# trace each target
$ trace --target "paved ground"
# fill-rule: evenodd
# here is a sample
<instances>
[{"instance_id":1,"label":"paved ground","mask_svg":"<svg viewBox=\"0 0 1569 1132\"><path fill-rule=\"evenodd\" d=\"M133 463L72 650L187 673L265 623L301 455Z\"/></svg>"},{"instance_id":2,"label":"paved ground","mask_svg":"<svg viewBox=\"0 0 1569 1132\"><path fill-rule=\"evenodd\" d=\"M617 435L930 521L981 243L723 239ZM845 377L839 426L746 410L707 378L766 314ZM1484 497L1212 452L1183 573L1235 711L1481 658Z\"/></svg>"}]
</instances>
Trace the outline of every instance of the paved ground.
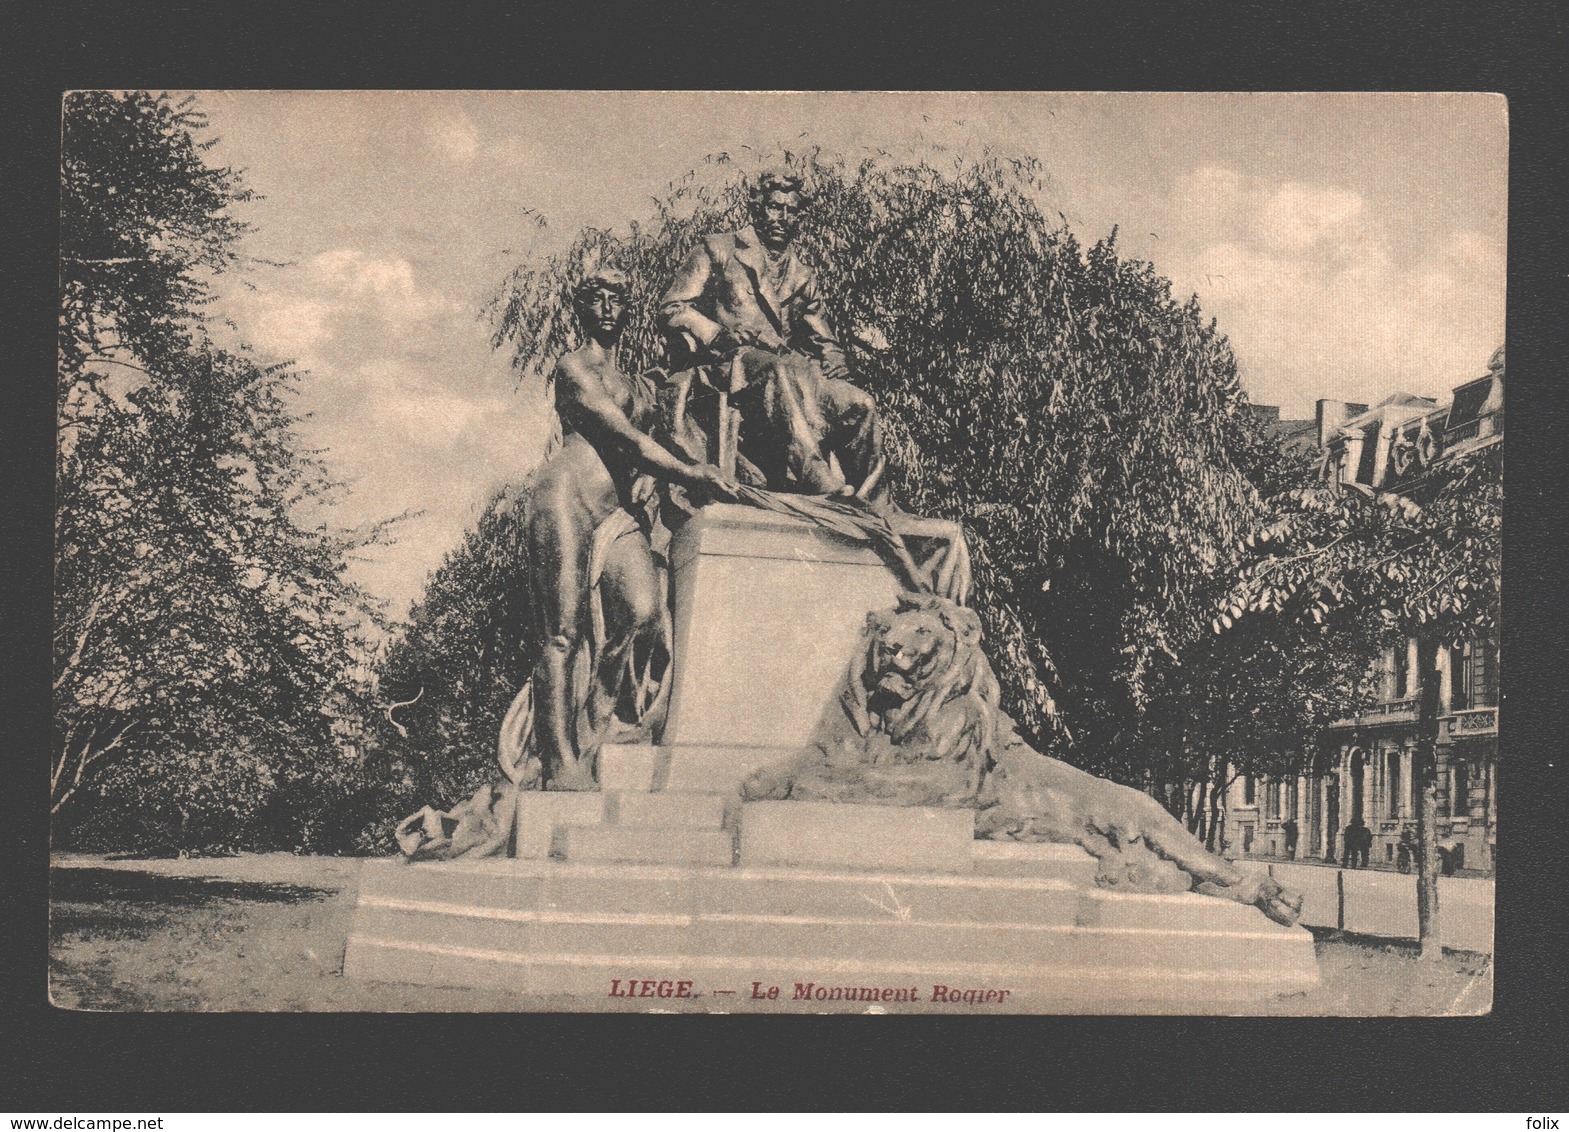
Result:
<instances>
[{"instance_id":1,"label":"paved ground","mask_svg":"<svg viewBox=\"0 0 1569 1132\"><path fill-rule=\"evenodd\" d=\"M50 993L55 1005L68 1009L184 1011L551 1011L585 1009L580 1000L459 989L348 982L341 975L344 945L357 893L358 860L271 854L192 860L115 860L80 854L58 854L52 881ZM1448 952L1441 963L1421 963L1408 945L1318 931L1316 950L1323 982L1318 989L1254 1005L1245 1012L1258 1014L1379 1016L1484 1013L1491 1007L1492 967L1487 956Z\"/></svg>"}]
</instances>

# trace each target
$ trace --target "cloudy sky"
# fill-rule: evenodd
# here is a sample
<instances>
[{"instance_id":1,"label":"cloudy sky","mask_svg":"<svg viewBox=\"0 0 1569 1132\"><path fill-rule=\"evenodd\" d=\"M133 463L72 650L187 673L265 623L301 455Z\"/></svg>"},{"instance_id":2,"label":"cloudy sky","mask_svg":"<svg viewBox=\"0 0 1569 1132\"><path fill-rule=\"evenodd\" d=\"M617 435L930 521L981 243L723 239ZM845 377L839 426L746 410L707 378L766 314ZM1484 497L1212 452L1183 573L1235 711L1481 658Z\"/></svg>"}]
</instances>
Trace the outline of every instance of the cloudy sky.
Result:
<instances>
[{"instance_id":1,"label":"cloudy sky","mask_svg":"<svg viewBox=\"0 0 1569 1132\"><path fill-rule=\"evenodd\" d=\"M579 226L621 227L648 214L650 199L710 154L820 146L837 153L943 145L964 152L984 145L1041 159L1050 177L1045 206L1063 213L1086 242L1119 227L1123 252L1151 259L1183 295L1194 291L1236 348L1250 397L1308 417L1318 396L1374 402L1400 389L1437 397L1483 370L1503 334L1507 125L1503 100L1485 95L694 94L201 92L218 143L211 158L241 169L263 199L242 210L254 227L241 250L262 263L220 282L223 305L255 348L307 367L308 438L353 487L340 518L357 523L411 510L398 541L356 566L362 581L401 613L492 491L536 464L547 430L537 391L516 385L503 359L489 348L482 307L524 255L560 247Z\"/></svg>"}]
</instances>

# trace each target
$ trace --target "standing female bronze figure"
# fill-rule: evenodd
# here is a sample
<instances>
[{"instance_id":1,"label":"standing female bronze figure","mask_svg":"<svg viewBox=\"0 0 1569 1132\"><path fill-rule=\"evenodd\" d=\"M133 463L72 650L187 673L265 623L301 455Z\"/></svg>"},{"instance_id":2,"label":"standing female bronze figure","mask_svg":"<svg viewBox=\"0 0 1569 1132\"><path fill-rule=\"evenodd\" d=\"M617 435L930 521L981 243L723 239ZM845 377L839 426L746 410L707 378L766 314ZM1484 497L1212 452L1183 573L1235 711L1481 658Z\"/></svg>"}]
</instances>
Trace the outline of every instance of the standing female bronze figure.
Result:
<instances>
[{"instance_id":1,"label":"standing female bronze figure","mask_svg":"<svg viewBox=\"0 0 1569 1132\"><path fill-rule=\"evenodd\" d=\"M657 410L654 387L648 377L627 375L615 365L614 348L626 320L629 285L624 273L604 270L589 274L575 289L572 301L587 341L558 360L554 375L555 398L565 440L535 475L525 531L542 649L532 677L532 736L545 789L594 790L593 754L623 700L638 698L637 682L649 663L664 664L664 586L650 543L650 508L656 478L673 482L706 499L734 500L734 488L714 465L683 463L649 436ZM579 655L587 647L591 657L584 688Z\"/></svg>"}]
</instances>

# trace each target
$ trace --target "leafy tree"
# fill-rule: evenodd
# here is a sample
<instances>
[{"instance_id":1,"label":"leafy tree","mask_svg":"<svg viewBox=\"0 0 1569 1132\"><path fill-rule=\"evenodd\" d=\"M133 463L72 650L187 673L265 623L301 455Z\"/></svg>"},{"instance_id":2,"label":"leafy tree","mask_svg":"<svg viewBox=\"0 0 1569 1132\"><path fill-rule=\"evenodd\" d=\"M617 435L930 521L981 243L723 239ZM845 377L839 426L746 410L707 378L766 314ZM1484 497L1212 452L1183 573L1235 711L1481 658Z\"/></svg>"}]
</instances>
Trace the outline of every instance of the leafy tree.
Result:
<instances>
[{"instance_id":1,"label":"leafy tree","mask_svg":"<svg viewBox=\"0 0 1569 1132\"><path fill-rule=\"evenodd\" d=\"M318 519L335 487L295 434L297 371L215 346L202 323L213 273L234 268L242 226L230 209L250 196L235 172L205 164L201 115L162 96L90 92L70 96L65 106L56 547L53 811L72 806L70 832L98 841L198 848L254 843L309 844L326 795L340 789L355 756L370 604L343 574L348 553L372 535L332 531Z\"/></svg>"},{"instance_id":2,"label":"leafy tree","mask_svg":"<svg viewBox=\"0 0 1569 1132\"><path fill-rule=\"evenodd\" d=\"M1438 648L1493 636L1499 623L1500 543L1502 527L1502 446L1494 444L1444 455L1393 491L1375 491L1352 483L1345 490L1324 483L1290 491L1227 600L1227 621L1239 626L1261 614L1302 623L1326 624L1340 618L1379 619L1396 638L1417 640L1418 741L1413 772L1417 797L1419 930L1424 958L1440 957L1436 843L1436 748L1439 700Z\"/></svg>"},{"instance_id":3,"label":"leafy tree","mask_svg":"<svg viewBox=\"0 0 1569 1132\"><path fill-rule=\"evenodd\" d=\"M1150 680L1150 709L1126 739L1132 752L1151 772L1158 797L1170 790L1169 808L1213 849L1218 848L1226 789L1240 776L1286 778L1316 773L1318 738L1331 723L1370 704L1376 691L1372 662L1389 637L1383 624L1348 616L1323 624L1256 618L1237 623L1232 630L1196 637L1181 649L1176 660L1159 665ZM1235 583L1234 570L1217 574L1217 590Z\"/></svg>"},{"instance_id":4,"label":"leafy tree","mask_svg":"<svg viewBox=\"0 0 1569 1132\"><path fill-rule=\"evenodd\" d=\"M1233 616L1225 610L1209 622L1213 632L1199 632L1190 624L1172 651L1153 655L1145 672L1145 710L1125 717L1116 744L1130 768L1142 768L1151 791L1213 849L1220 849L1225 792L1240 777L1292 777L1314 771L1317 739L1329 723L1370 703L1375 689L1370 666L1390 636L1383 625L1349 617L1325 624L1301 624L1257 618L1229 633L1219 631ZM1279 443L1259 417L1240 422L1233 436L1232 458L1264 502L1244 528L1247 533L1224 553L1216 569L1195 588L1194 608L1212 608L1228 595L1259 536L1269 529L1272 500L1316 479L1318 462L1311 454Z\"/></svg>"},{"instance_id":5,"label":"leafy tree","mask_svg":"<svg viewBox=\"0 0 1569 1132\"><path fill-rule=\"evenodd\" d=\"M66 96L62 134L61 319L60 409L64 425L107 406L89 361L132 362L188 348L192 327L211 298L207 277L233 269L239 260L234 244L248 227L231 213L232 206L253 198L236 170L208 165L203 155L216 140L197 141L207 122L190 97L175 105L163 96L89 91Z\"/></svg>"},{"instance_id":6,"label":"leafy tree","mask_svg":"<svg viewBox=\"0 0 1569 1132\"><path fill-rule=\"evenodd\" d=\"M382 700L390 705L378 722L371 771L382 784L384 804L360 839L365 848L386 848L395 820L428 801L452 805L495 776L498 731L509 704L536 660L521 500L529 488L526 482L491 498L476 526L430 577L424 595L377 665Z\"/></svg>"}]
</instances>

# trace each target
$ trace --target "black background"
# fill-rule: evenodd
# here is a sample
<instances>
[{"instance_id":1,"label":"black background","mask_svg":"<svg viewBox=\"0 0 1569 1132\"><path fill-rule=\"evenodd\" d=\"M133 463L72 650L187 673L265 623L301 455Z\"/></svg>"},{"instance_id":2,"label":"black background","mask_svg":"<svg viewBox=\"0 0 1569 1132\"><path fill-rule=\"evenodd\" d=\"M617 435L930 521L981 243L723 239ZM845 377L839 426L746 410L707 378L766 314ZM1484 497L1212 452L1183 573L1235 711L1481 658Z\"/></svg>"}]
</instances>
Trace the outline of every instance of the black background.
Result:
<instances>
[{"instance_id":1,"label":"black background","mask_svg":"<svg viewBox=\"0 0 1569 1132\"><path fill-rule=\"evenodd\" d=\"M1566 840L1564 607L1566 366L1565 129L1569 28L1560 6L1523 4L1088 3L1066 13L991 3L810 5L597 5L324 3L221 2L8 5L2 19L6 210L4 423L7 662L0 741L9 850L4 853L0 1112L632 1109L879 1110L1561 1111L1569 1046L1564 1040ZM1490 90L1509 95L1511 124L1508 341L1510 384L1501 797L1504 866L1499 875L1494 1013L1479 1019L1249 1019L655 1017L571 1015L138 1015L59 1012L46 1003L48 670L59 107L63 89L86 88L558 88L1206 90Z\"/></svg>"}]
</instances>

